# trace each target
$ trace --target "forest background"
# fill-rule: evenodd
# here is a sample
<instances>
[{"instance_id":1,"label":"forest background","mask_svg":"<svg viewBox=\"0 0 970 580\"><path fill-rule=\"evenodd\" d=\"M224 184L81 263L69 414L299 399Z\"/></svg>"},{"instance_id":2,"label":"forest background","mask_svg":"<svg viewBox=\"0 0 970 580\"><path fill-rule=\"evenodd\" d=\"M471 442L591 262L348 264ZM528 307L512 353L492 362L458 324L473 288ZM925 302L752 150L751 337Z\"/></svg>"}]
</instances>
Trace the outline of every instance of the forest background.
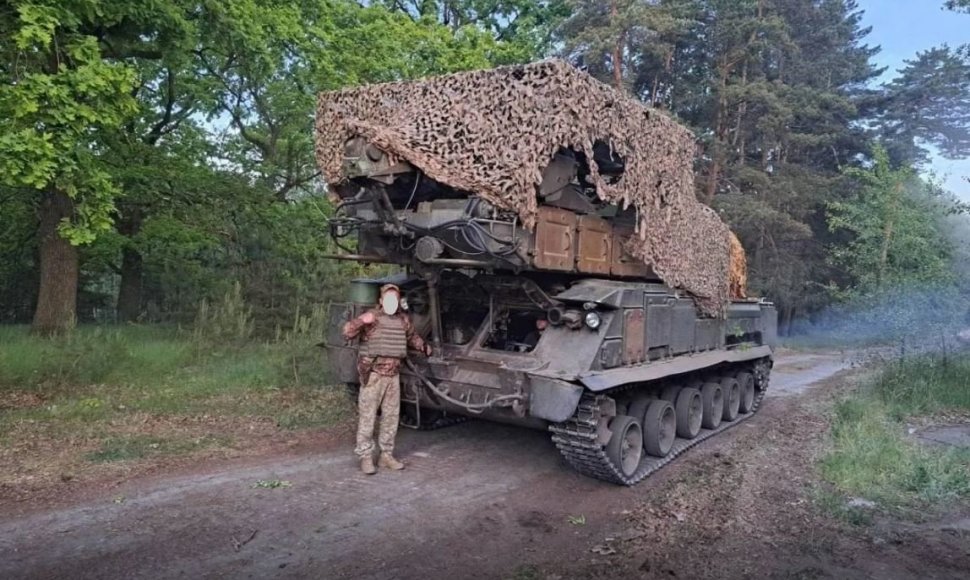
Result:
<instances>
[{"instance_id":1,"label":"forest background","mask_svg":"<svg viewBox=\"0 0 970 580\"><path fill-rule=\"evenodd\" d=\"M778 304L782 333L825 327L853 312L903 325L915 319L965 322L970 284L965 205L927 171L931 154L957 160L970 154L970 45L936 47L914 55L894 77L877 65L855 0L399 0L356 2L349 0L13 0L0 7L0 323L30 323L39 336L68 333L79 321L225 325L234 337L275 337L306 330L349 279L362 273L358 266L323 259L334 250L325 231L331 208L312 155L312 125L316 92L361 84L413 78L560 56L649 105L666 110L693 130L700 146L696 166L698 198L714 207L738 234L748 255L751 291ZM970 24L970 1L928 2L924 10L946 10Z\"/></svg>"}]
</instances>

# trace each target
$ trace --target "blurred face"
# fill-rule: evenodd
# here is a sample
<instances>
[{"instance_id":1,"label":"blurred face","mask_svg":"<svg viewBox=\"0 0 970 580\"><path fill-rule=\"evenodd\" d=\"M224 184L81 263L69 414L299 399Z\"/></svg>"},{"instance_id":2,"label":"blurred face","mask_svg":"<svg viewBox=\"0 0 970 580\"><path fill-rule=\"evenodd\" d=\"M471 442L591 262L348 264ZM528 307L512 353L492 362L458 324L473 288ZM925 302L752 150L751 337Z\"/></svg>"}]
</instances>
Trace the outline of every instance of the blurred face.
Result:
<instances>
[{"instance_id":1,"label":"blurred face","mask_svg":"<svg viewBox=\"0 0 970 580\"><path fill-rule=\"evenodd\" d=\"M393 291L388 291L383 294L381 298L381 305L383 312L389 315L396 314L399 308L400 302L399 294Z\"/></svg>"}]
</instances>

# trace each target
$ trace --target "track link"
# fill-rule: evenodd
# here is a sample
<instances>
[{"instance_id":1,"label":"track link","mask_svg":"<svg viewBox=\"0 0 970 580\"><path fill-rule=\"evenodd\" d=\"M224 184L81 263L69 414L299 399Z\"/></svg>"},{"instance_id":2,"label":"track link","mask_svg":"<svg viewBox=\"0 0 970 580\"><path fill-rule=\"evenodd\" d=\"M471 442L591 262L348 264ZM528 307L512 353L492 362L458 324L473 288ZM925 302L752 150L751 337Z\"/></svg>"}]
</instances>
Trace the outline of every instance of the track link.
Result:
<instances>
[{"instance_id":1,"label":"track link","mask_svg":"<svg viewBox=\"0 0 970 580\"><path fill-rule=\"evenodd\" d=\"M732 422L724 422L716 429L702 429L696 437L689 440L678 437L667 455L661 458L644 454L635 472L630 476L625 476L612 462L606 454L605 446L597 443L597 419L600 415L596 393L585 393L574 416L564 422L548 427L553 434L552 439L563 456L572 467L585 475L613 483L630 486L639 482L673 461L677 457L689 449L712 437L749 419L758 411L768 386L768 374L770 370L770 362L759 362L752 371L755 377L756 392L753 409L749 413L741 414Z\"/></svg>"}]
</instances>

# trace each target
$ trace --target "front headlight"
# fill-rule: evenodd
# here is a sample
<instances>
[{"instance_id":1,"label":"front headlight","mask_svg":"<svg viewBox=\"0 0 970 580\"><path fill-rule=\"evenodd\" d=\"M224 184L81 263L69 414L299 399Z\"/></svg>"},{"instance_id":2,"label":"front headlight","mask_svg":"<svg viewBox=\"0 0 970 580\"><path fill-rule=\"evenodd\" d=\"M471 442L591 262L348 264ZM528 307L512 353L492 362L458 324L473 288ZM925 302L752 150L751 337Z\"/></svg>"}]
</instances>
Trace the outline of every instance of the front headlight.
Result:
<instances>
[{"instance_id":1,"label":"front headlight","mask_svg":"<svg viewBox=\"0 0 970 580\"><path fill-rule=\"evenodd\" d=\"M589 311L585 316L584 321L587 327L594 330L600 326L601 322L601 318L599 314L595 312Z\"/></svg>"}]
</instances>

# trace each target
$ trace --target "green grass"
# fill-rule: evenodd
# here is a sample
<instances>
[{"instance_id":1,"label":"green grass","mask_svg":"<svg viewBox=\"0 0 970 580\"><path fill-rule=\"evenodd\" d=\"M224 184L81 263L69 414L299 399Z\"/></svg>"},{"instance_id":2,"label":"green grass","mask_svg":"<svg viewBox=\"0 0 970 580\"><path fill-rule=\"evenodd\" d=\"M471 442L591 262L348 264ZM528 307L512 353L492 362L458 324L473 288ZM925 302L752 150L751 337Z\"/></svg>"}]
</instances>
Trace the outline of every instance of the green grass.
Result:
<instances>
[{"instance_id":1,"label":"green grass","mask_svg":"<svg viewBox=\"0 0 970 580\"><path fill-rule=\"evenodd\" d=\"M970 356L949 356L945 360L940 356L913 358L891 363L876 379L872 385L873 395L886 405L889 412L895 419L901 420L911 416L930 414L945 411L970 411Z\"/></svg>"},{"instance_id":2,"label":"green grass","mask_svg":"<svg viewBox=\"0 0 970 580\"><path fill-rule=\"evenodd\" d=\"M970 358L962 357L944 362L939 357L911 359L890 363L874 377L849 393L835 405L831 436L831 448L821 462L822 475L843 495L869 499L886 508L905 508L970 498L970 450L927 446L908 436L906 421L912 418L939 413L965 413L970 411Z\"/></svg>"},{"instance_id":3,"label":"green grass","mask_svg":"<svg viewBox=\"0 0 970 580\"><path fill-rule=\"evenodd\" d=\"M171 439L140 435L121 437L111 437L104 440L98 450L87 454L84 458L93 462L109 462L135 460L152 456L173 455L183 454L215 446L226 446L232 443L230 438L215 436L209 436L192 439L185 438Z\"/></svg>"},{"instance_id":4,"label":"green grass","mask_svg":"<svg viewBox=\"0 0 970 580\"><path fill-rule=\"evenodd\" d=\"M153 326L121 326L113 327L79 327L67 337L43 339L30 335L26 327L0 327L0 405L6 397L34 395L43 403L6 409L0 406L0 442L7 442L15 427L29 426L30 431L52 437L78 435L101 442L101 448L86 457L92 462L119 461L188 452L206 446L227 444L216 437L202 445L181 443L178 438L160 440L128 435L118 438L116 426L147 415L154 417L215 417L272 418L282 429L296 429L327 426L340 420L351 411L341 388L328 385L324 352L314 345L316 336L295 337L269 342L251 340L222 342L169 327Z\"/></svg>"}]
</instances>

